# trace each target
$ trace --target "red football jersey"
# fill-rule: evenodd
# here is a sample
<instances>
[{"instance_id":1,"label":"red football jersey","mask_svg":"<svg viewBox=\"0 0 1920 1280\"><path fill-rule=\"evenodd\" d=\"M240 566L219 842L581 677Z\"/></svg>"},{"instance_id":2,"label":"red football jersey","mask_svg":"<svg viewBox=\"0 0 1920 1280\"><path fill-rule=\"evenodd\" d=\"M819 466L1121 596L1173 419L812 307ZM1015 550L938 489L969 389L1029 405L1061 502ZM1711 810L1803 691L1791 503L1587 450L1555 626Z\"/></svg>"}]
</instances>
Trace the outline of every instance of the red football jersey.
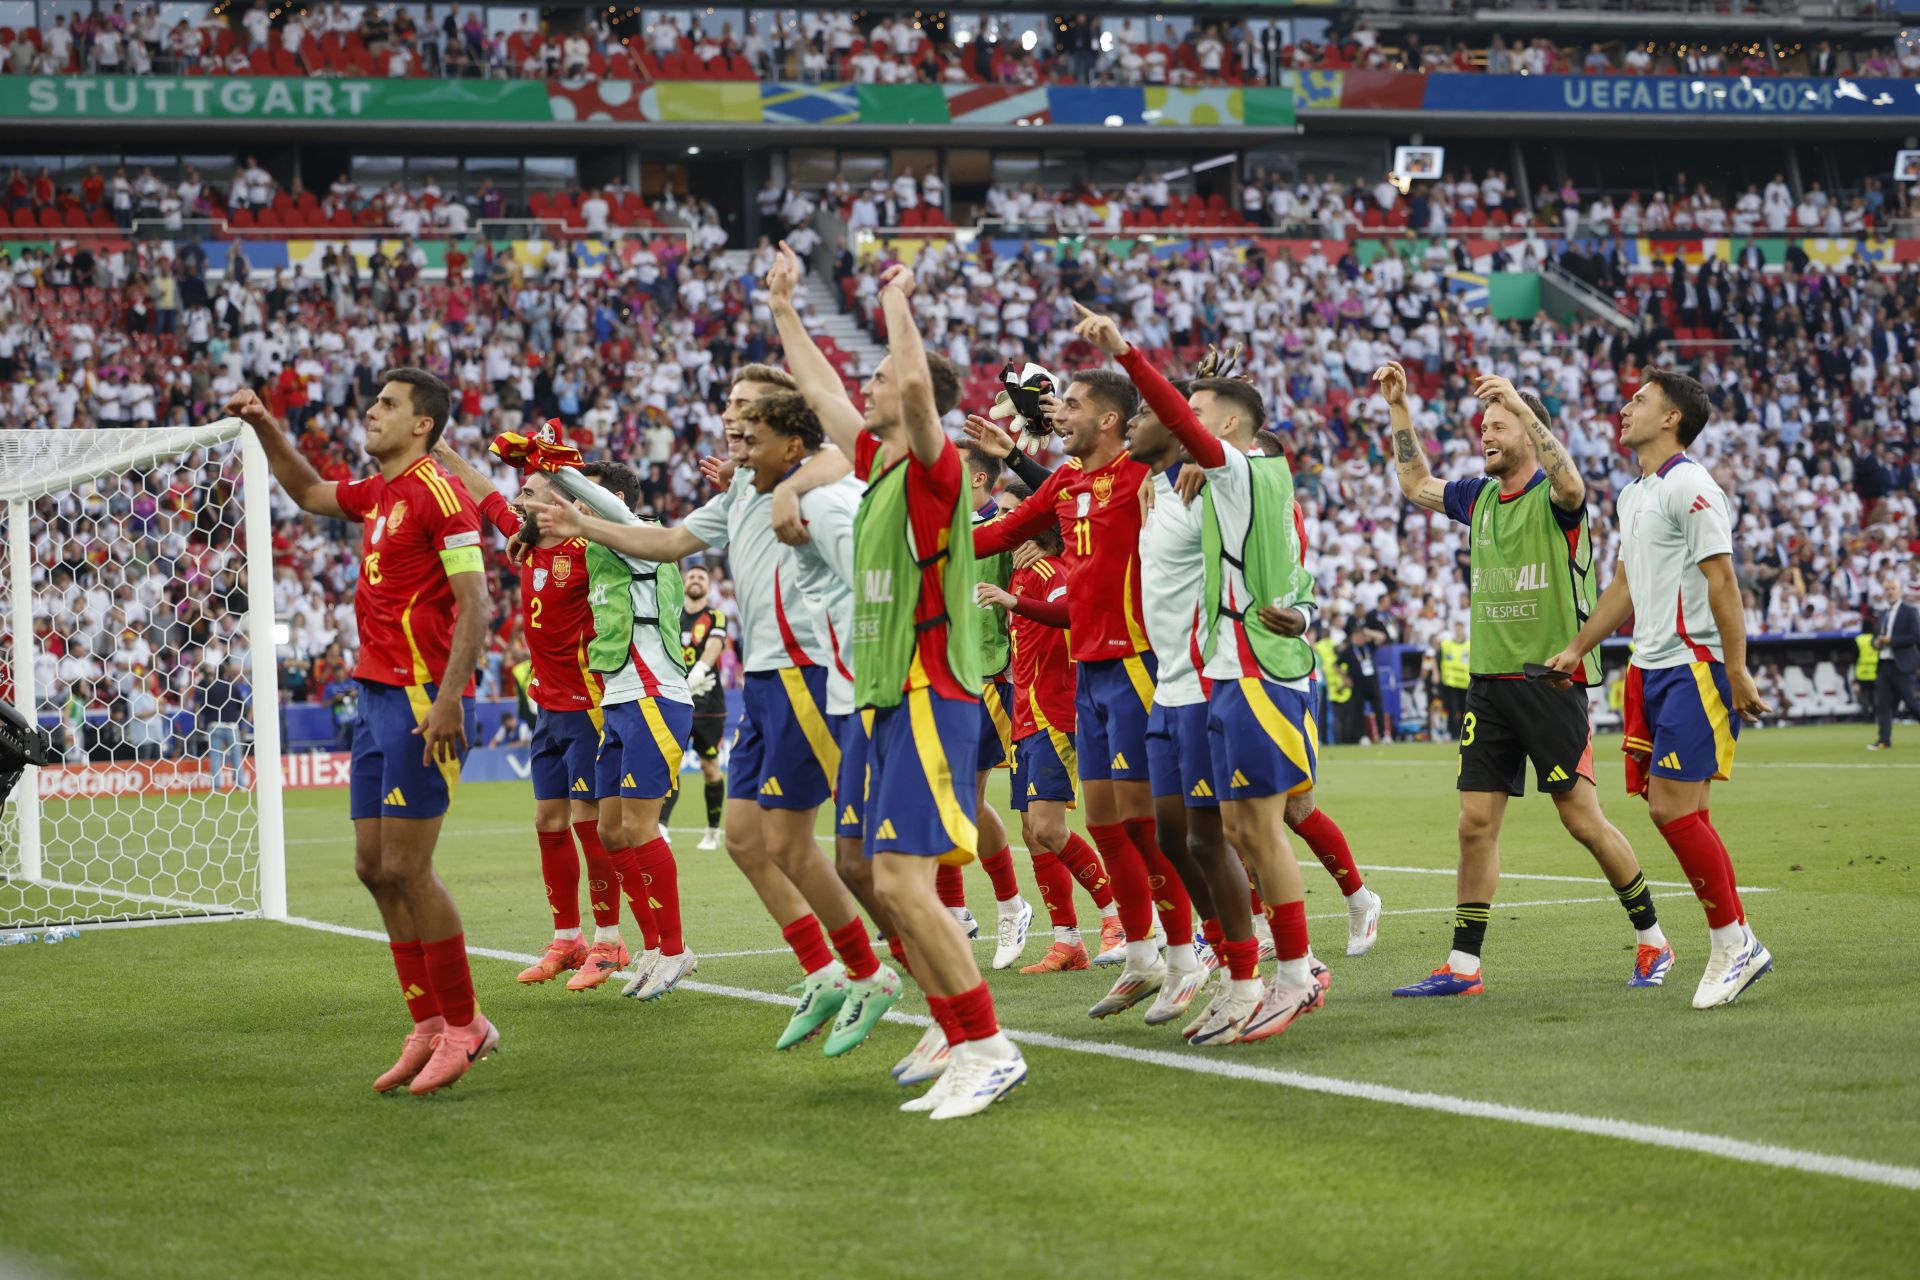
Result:
<instances>
[{"instance_id":1,"label":"red football jersey","mask_svg":"<svg viewBox=\"0 0 1920 1280\"><path fill-rule=\"evenodd\" d=\"M982 556L1010 550L1056 521L1064 538L1073 659L1083 662L1128 657L1151 650L1142 621L1138 546L1142 520L1140 489L1150 478L1150 469L1123 452L1107 466L1089 473L1073 458L1057 469L1043 486L1012 511L975 531L975 553Z\"/></svg>"},{"instance_id":2,"label":"red football jersey","mask_svg":"<svg viewBox=\"0 0 1920 1280\"><path fill-rule=\"evenodd\" d=\"M437 684L444 676L457 609L443 554L470 548L475 570L484 572L479 563L480 516L472 497L430 458L422 458L390 482L378 474L336 485L336 499L348 518L363 523L361 572L355 590L355 610L360 636L360 656L353 673L356 679L397 686Z\"/></svg>"},{"instance_id":3,"label":"red football jersey","mask_svg":"<svg viewBox=\"0 0 1920 1280\"><path fill-rule=\"evenodd\" d=\"M1075 728L1076 673L1069 651L1070 630L1050 626L1014 613L1008 618L1012 652L1011 666L1015 695L1012 713L1013 737L1016 741L1050 728L1071 734ZM1071 610L1068 566L1059 558L1045 557L1012 574L1009 590L1014 594L1051 602L1066 600Z\"/></svg>"},{"instance_id":4,"label":"red football jersey","mask_svg":"<svg viewBox=\"0 0 1920 1280\"><path fill-rule=\"evenodd\" d=\"M588 668L587 647L594 634L586 566L586 540L574 539L554 547L535 547L520 567L523 630L533 670L528 696L537 707L557 711L585 711L599 705L605 680ZM482 500L480 511L499 532L510 538L520 532L523 520L496 492Z\"/></svg>"}]
</instances>

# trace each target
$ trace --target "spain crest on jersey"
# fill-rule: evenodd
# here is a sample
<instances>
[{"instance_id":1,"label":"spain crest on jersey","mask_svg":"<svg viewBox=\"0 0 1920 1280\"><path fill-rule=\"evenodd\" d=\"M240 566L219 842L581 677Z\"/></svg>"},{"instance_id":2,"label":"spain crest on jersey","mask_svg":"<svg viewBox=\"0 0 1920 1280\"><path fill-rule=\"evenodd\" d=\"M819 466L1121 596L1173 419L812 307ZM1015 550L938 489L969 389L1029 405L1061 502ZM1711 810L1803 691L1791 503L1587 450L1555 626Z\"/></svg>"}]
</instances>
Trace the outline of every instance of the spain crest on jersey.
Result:
<instances>
[{"instance_id":1,"label":"spain crest on jersey","mask_svg":"<svg viewBox=\"0 0 1920 1280\"><path fill-rule=\"evenodd\" d=\"M552 577L556 585L564 585L570 578L573 567L571 557L567 554L562 553L554 556L551 562Z\"/></svg>"},{"instance_id":2,"label":"spain crest on jersey","mask_svg":"<svg viewBox=\"0 0 1920 1280\"><path fill-rule=\"evenodd\" d=\"M1111 498L1114 485L1114 478L1112 474L1104 474L1094 478L1092 486L1094 497L1100 504L1105 505Z\"/></svg>"},{"instance_id":3,"label":"spain crest on jersey","mask_svg":"<svg viewBox=\"0 0 1920 1280\"><path fill-rule=\"evenodd\" d=\"M548 579L548 571L545 567L534 568L532 576L533 589L536 593L544 590Z\"/></svg>"},{"instance_id":4,"label":"spain crest on jersey","mask_svg":"<svg viewBox=\"0 0 1920 1280\"><path fill-rule=\"evenodd\" d=\"M401 528L407 513L407 505L404 499L395 501L385 518L385 528L387 532L397 533Z\"/></svg>"}]
</instances>

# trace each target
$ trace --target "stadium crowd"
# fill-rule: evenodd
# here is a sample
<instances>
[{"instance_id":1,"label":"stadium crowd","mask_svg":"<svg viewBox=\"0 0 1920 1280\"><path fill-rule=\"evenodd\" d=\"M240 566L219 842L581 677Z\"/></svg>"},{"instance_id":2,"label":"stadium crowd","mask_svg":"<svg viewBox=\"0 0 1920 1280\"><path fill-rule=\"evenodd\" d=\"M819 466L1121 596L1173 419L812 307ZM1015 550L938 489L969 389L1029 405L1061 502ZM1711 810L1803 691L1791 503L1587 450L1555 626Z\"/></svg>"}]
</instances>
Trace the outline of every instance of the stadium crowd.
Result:
<instances>
[{"instance_id":1,"label":"stadium crowd","mask_svg":"<svg viewBox=\"0 0 1920 1280\"><path fill-rule=\"evenodd\" d=\"M1063 371L1099 362L1071 333L1072 299L1111 309L1166 368L1190 366L1209 343L1237 346L1294 463L1330 635L1353 670L1371 663L1371 647L1398 641L1430 651L1466 605L1460 527L1402 502L1381 447L1387 411L1368 378L1388 358L1412 370L1414 419L1443 478L1479 472L1470 373L1498 372L1540 392L1589 480L1600 563L1615 559L1610 499L1633 475L1615 443L1616 411L1651 363L1694 367L1715 397L1716 418L1697 449L1736 502L1740 570L1753 632L1857 632L1883 610L1891 574L1909 572L1919 546L1914 441L1920 414L1920 271L1827 273L1810 263L1769 275L1748 264L1672 262L1640 275L1609 259L1564 259L1650 321L1637 337L1597 322L1497 321L1456 294L1459 246L1436 240L1363 263L1349 242L1309 242L1300 258L1209 239L1122 254L1094 241L1063 255L1039 243L1008 257L935 239L912 243L926 340L971 373L963 407L983 410L1010 355ZM261 386L323 475L343 479L362 470L359 415L387 365L423 364L456 388L454 442L475 459L494 433L558 417L589 457L614 455L640 466L648 512L672 521L707 496L698 458L722 451L719 412L733 368L780 355L764 302L765 247L738 274L715 252L636 242L630 257L593 261L563 242L534 264L452 249L449 279L427 279L418 245L362 263L329 250L313 270L251 271L237 250L217 274L196 248L146 243L67 259L64 278L44 262L0 261L0 396L11 423L60 429L210 421L233 388ZM210 467L134 474L41 505L51 534L35 547L61 606L43 644L42 703L140 723L201 709L227 658L244 658L245 582L224 535L238 526L229 474ZM340 702L356 646L349 598L358 546L347 527L301 515L275 496L276 608L289 626L282 689L287 698ZM498 628L481 691L500 696L519 657L517 577L498 562ZM862 315L871 318L878 277L900 242L838 252L831 270Z\"/></svg>"},{"instance_id":2,"label":"stadium crowd","mask_svg":"<svg viewBox=\"0 0 1920 1280\"><path fill-rule=\"evenodd\" d=\"M589 11L580 27L535 19L531 10L426 5L202 6L128 4L121 0L72 15L57 13L48 27L0 28L0 66L15 74L168 74L422 76L510 79L769 79L809 82L1182 85L1276 84L1285 71L1411 71L1433 73L1915 77L1920 74L1920 42L1799 41L1619 39L1561 45L1548 35L1447 41L1424 38L1414 30L1381 32L1367 16L1308 22L1243 16L1175 15L1110 19L1065 14L1020 30L1007 14L958 10L924 14L733 9L654 14L638 22L613 11Z\"/></svg>"}]
</instances>

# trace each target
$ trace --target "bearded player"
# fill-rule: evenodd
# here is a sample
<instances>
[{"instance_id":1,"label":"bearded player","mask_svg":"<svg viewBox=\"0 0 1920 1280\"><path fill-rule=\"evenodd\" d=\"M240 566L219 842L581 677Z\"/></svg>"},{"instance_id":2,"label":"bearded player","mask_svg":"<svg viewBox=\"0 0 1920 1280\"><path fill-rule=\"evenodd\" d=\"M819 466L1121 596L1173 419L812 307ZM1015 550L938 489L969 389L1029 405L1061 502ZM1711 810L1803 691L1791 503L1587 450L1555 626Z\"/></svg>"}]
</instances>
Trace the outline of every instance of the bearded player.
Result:
<instances>
[{"instance_id":1,"label":"bearded player","mask_svg":"<svg viewBox=\"0 0 1920 1280\"><path fill-rule=\"evenodd\" d=\"M377 474L348 482L324 482L252 389L235 393L225 408L253 428L282 487L300 508L319 516L363 523L362 562L353 600L362 645L353 676L359 684L359 722L354 738L349 811L355 827L355 869L381 911L401 989L414 1025L395 1064L373 1082L380 1093L405 1085L417 1096L450 1086L500 1045L499 1029L477 1011L460 915L432 864L437 837L473 733L472 682L490 620L478 509L429 456L449 420L450 394L444 382L420 369L390 369L366 417L366 450L378 466Z\"/></svg>"},{"instance_id":2,"label":"bearded player","mask_svg":"<svg viewBox=\"0 0 1920 1280\"><path fill-rule=\"evenodd\" d=\"M1621 443L1634 451L1641 472L1616 501L1621 551L1616 573L1573 641L1547 664L1572 677L1583 671L1587 655L1632 616L1635 642L1626 684L1624 752L1629 793L1645 796L1652 820L1684 869L1707 917L1711 937L1708 963L1691 1003L1699 1010L1730 1004L1771 969L1773 957L1748 926L1728 851L1708 814L1711 784L1729 778L1741 719L1758 720L1769 713L1746 667L1746 635L1740 590L1732 567L1729 504L1709 471L1684 453L1706 427L1712 406L1700 382L1667 369L1648 369L1642 384L1621 411Z\"/></svg>"},{"instance_id":3,"label":"bearded player","mask_svg":"<svg viewBox=\"0 0 1920 1280\"><path fill-rule=\"evenodd\" d=\"M1593 564L1584 481L1551 431L1546 406L1500 377L1482 377L1474 391L1485 403L1480 429L1485 476L1443 483L1432 477L1406 402L1407 376L1400 364L1388 363L1373 378L1389 408L1395 463L1402 491L1415 504L1469 526L1471 671L1459 747L1460 857L1453 943L1447 961L1427 978L1394 991L1395 996L1422 997L1483 993L1481 951L1499 871L1499 836L1509 797L1524 794L1526 765L1532 761L1537 789L1552 797L1564 829L1590 852L1625 909L1638 941L1628 986L1659 986L1673 961L1647 884L1628 841L1603 814L1594 780L1586 687L1599 679L1598 661L1583 662L1577 683L1527 680L1524 669L1564 650L1594 606Z\"/></svg>"},{"instance_id":4,"label":"bearded player","mask_svg":"<svg viewBox=\"0 0 1920 1280\"><path fill-rule=\"evenodd\" d=\"M727 618L711 601L711 573L706 567L696 564L683 568L683 602L680 624L684 663L688 669L688 685L694 697L694 718L689 743L701 765L707 827L697 847L704 852L719 848L721 814L726 790L718 758L726 720L725 694L716 675L729 638ZM680 792L678 788L665 804L661 821L668 822Z\"/></svg>"},{"instance_id":5,"label":"bearded player","mask_svg":"<svg viewBox=\"0 0 1920 1280\"><path fill-rule=\"evenodd\" d=\"M535 803L535 829L547 899L553 915L554 934L539 960L517 975L522 984L546 983L565 971L582 971L591 948L583 937L579 904L580 860L573 849L576 836L587 867L590 905L595 924L593 944L616 968L628 960L619 928L619 891L626 890L642 931L647 963L659 952L657 927L641 878L623 881L600 838L596 760L603 735L602 678L590 669L587 650L594 633L583 539L561 539L527 524L521 511L495 488L490 479L442 441L434 456L477 500L482 517L508 539L520 539L521 623L531 664L528 698L537 709L530 760ZM535 470L524 478L520 494L538 500L555 500L549 478ZM612 972L596 962L593 986Z\"/></svg>"}]
</instances>

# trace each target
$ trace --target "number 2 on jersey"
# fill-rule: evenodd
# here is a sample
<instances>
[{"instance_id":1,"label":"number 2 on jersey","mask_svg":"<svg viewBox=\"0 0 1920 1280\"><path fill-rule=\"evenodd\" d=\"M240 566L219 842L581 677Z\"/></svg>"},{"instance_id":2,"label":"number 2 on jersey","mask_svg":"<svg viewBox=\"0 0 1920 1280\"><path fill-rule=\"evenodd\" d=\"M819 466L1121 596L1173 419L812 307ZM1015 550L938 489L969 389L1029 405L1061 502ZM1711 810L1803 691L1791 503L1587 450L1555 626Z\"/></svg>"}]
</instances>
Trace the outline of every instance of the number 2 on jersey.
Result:
<instances>
[{"instance_id":1,"label":"number 2 on jersey","mask_svg":"<svg viewBox=\"0 0 1920 1280\"><path fill-rule=\"evenodd\" d=\"M542 628L541 616L544 600L536 595L531 603L529 628L538 629Z\"/></svg>"}]
</instances>

